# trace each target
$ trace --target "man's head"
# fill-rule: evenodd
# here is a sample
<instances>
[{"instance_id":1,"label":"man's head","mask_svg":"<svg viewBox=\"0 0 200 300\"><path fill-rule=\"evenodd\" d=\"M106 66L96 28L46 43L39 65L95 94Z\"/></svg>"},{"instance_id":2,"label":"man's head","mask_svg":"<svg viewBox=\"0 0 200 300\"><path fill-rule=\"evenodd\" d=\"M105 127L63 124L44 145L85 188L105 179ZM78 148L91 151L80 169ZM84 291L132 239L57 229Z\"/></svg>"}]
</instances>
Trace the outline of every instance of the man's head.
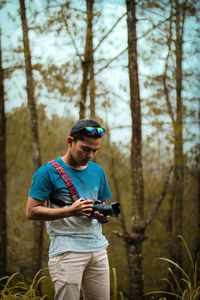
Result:
<instances>
[{"instance_id":1,"label":"man's head","mask_svg":"<svg viewBox=\"0 0 200 300\"><path fill-rule=\"evenodd\" d=\"M99 123L92 119L81 119L74 124L71 129L70 136L73 137L74 142L78 141L79 140L83 140L85 136L88 136L92 138L100 138L105 134L105 130Z\"/></svg>"},{"instance_id":2,"label":"man's head","mask_svg":"<svg viewBox=\"0 0 200 300\"><path fill-rule=\"evenodd\" d=\"M81 168L86 166L90 160L94 158L100 147L101 139L105 132L105 129L101 127L99 123L94 120L90 119L83 119L76 122L72 127L70 134L67 139L68 144L67 159L68 164L76 168Z\"/></svg>"}]
</instances>

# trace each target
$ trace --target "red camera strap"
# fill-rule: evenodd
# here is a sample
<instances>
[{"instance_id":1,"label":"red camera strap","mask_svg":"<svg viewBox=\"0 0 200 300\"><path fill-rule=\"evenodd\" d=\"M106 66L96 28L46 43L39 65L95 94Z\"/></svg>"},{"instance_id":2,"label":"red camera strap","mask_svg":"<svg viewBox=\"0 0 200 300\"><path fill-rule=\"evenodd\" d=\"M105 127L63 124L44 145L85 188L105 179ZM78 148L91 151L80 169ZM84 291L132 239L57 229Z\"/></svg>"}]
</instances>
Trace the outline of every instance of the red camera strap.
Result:
<instances>
[{"instance_id":1,"label":"red camera strap","mask_svg":"<svg viewBox=\"0 0 200 300\"><path fill-rule=\"evenodd\" d=\"M60 165L60 164L53 160L48 162L49 163L54 167L55 167L55 168L65 183L69 191L71 196L74 201L80 198L80 197L70 178L66 172Z\"/></svg>"}]
</instances>

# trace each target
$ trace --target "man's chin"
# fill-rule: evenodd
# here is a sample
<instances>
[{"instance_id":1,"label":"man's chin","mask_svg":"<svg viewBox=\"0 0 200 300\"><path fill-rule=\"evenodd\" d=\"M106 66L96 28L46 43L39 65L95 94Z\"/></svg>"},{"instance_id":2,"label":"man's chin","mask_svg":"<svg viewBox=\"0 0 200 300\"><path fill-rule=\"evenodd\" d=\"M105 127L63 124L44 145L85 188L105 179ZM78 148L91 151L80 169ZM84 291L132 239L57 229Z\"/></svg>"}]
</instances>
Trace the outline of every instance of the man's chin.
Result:
<instances>
[{"instance_id":1,"label":"man's chin","mask_svg":"<svg viewBox=\"0 0 200 300\"><path fill-rule=\"evenodd\" d=\"M90 161L83 161L81 165L83 166L87 166L89 162Z\"/></svg>"}]
</instances>

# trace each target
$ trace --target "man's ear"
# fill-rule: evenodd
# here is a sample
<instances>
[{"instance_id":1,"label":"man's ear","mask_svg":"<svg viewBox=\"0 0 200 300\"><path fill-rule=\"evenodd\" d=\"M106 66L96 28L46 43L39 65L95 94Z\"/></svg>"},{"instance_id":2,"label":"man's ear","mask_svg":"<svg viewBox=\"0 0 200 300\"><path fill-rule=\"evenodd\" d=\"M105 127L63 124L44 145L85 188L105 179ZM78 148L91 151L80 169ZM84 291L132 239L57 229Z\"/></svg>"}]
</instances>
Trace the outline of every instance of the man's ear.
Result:
<instances>
[{"instance_id":1,"label":"man's ear","mask_svg":"<svg viewBox=\"0 0 200 300\"><path fill-rule=\"evenodd\" d=\"M72 138L74 137L68 136L67 138L67 142L68 146L71 146L74 139Z\"/></svg>"}]
</instances>

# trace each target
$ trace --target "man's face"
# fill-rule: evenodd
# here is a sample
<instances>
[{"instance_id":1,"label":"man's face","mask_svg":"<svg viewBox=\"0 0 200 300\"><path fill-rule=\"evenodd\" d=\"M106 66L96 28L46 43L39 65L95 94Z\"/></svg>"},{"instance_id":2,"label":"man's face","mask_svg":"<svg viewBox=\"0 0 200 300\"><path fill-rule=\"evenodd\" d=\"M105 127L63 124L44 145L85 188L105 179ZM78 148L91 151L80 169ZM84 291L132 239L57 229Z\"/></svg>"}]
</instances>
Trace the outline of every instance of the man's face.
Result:
<instances>
[{"instance_id":1,"label":"man's face","mask_svg":"<svg viewBox=\"0 0 200 300\"><path fill-rule=\"evenodd\" d=\"M72 139L72 143L68 146L70 146L70 150L71 158L77 167L82 166L87 166L88 162L94 158L100 146L101 140L101 138L93 138L86 136L84 136L84 140L79 140L76 142L75 143Z\"/></svg>"}]
</instances>

